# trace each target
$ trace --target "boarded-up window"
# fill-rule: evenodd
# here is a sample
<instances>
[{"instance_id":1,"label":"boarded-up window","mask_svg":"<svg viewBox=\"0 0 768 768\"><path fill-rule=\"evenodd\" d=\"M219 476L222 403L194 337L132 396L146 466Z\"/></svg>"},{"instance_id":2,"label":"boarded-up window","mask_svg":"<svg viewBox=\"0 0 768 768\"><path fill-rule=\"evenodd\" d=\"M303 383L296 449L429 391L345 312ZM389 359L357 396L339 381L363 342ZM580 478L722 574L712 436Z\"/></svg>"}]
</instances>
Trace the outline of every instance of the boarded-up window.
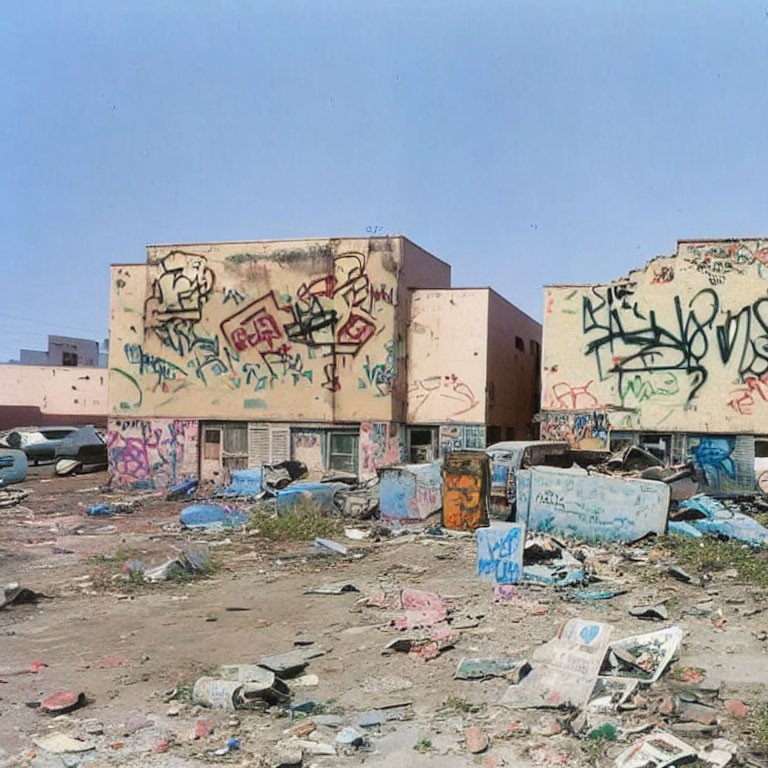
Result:
<instances>
[{"instance_id":1,"label":"boarded-up window","mask_svg":"<svg viewBox=\"0 0 768 768\"><path fill-rule=\"evenodd\" d=\"M245 423L225 423L223 427L223 466L229 470L245 468L248 464L248 425Z\"/></svg>"},{"instance_id":2,"label":"boarded-up window","mask_svg":"<svg viewBox=\"0 0 768 768\"><path fill-rule=\"evenodd\" d=\"M248 424L248 466L253 467L268 464L274 464L290 459L290 431L288 426L281 425L255 424Z\"/></svg>"},{"instance_id":3,"label":"boarded-up window","mask_svg":"<svg viewBox=\"0 0 768 768\"><path fill-rule=\"evenodd\" d=\"M204 434L203 453L204 459L211 460L218 460L220 455L220 449L221 433L219 429L205 429Z\"/></svg>"}]
</instances>

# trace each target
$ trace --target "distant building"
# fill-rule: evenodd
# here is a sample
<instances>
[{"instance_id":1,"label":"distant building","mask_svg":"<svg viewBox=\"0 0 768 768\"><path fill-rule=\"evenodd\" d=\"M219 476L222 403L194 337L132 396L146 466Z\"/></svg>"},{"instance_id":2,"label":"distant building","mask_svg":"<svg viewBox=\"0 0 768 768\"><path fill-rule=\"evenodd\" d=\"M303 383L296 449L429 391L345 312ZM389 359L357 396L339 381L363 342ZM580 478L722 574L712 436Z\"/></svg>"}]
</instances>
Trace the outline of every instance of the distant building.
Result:
<instances>
[{"instance_id":1,"label":"distant building","mask_svg":"<svg viewBox=\"0 0 768 768\"><path fill-rule=\"evenodd\" d=\"M100 353L98 342L92 340L79 338L48 335L48 351L21 349L19 363L23 365L106 367L106 353Z\"/></svg>"},{"instance_id":2,"label":"distant building","mask_svg":"<svg viewBox=\"0 0 768 768\"><path fill-rule=\"evenodd\" d=\"M490 289L451 289L450 266L402 236L148 246L146 263L111 266L108 450L112 479L116 486L163 487L187 477L220 478L233 469L292 459L303 461L311 471L349 471L361 477L373 477L379 467L403 461L431 461L456 448L481 448L493 440L532 437L537 406L541 326Z\"/></svg>"},{"instance_id":3,"label":"distant building","mask_svg":"<svg viewBox=\"0 0 768 768\"><path fill-rule=\"evenodd\" d=\"M79 366L50 366L7 364L0 364L0 430L26 426L44 426L93 424L103 426L107 420L107 371L102 368Z\"/></svg>"},{"instance_id":4,"label":"distant building","mask_svg":"<svg viewBox=\"0 0 768 768\"><path fill-rule=\"evenodd\" d=\"M541 429L544 439L567 440L574 449L613 451L632 444L642 446L667 462L692 461L711 489L730 493L755 489L756 467L768 457L768 239L730 239L709 241L679 241L675 254L660 257L620 278L603 284L545 286ZM768 493L768 465L757 471L757 486Z\"/></svg>"}]
</instances>

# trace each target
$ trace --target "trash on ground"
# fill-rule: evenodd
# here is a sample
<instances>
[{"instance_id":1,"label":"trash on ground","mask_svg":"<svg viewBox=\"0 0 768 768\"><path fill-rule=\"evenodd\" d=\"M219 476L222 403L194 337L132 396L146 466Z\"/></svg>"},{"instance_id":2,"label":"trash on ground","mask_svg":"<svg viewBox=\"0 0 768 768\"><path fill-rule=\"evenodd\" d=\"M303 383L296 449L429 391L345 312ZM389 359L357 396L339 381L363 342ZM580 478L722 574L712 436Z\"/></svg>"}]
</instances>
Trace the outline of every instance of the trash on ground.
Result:
<instances>
[{"instance_id":1,"label":"trash on ground","mask_svg":"<svg viewBox=\"0 0 768 768\"><path fill-rule=\"evenodd\" d=\"M166 581L185 573L192 573L200 569L208 559L207 553L201 552L185 552L176 557L172 558L153 568L144 570L143 581L152 582Z\"/></svg>"},{"instance_id":2,"label":"trash on ground","mask_svg":"<svg viewBox=\"0 0 768 768\"><path fill-rule=\"evenodd\" d=\"M339 581L321 585L316 587L311 587L304 590L304 594L319 594L336 595L348 592L359 592L358 588L353 583L346 581Z\"/></svg>"},{"instance_id":3,"label":"trash on ground","mask_svg":"<svg viewBox=\"0 0 768 768\"><path fill-rule=\"evenodd\" d=\"M670 733L660 730L655 730L628 747L618 755L615 761L616 768L666 768L682 761L688 761L696 757L696 750Z\"/></svg>"},{"instance_id":4,"label":"trash on ground","mask_svg":"<svg viewBox=\"0 0 768 768\"><path fill-rule=\"evenodd\" d=\"M530 665L526 659L503 656L498 657L476 658L465 658L461 660L454 675L454 679L469 680L482 680L493 677L503 677L516 684L530 671Z\"/></svg>"},{"instance_id":5,"label":"trash on ground","mask_svg":"<svg viewBox=\"0 0 768 768\"><path fill-rule=\"evenodd\" d=\"M270 680L261 679L253 681L208 677L201 677L195 683L193 690L193 702L214 709L228 711L250 707L257 702L262 702L270 705L283 704L288 701L289 693L287 686L273 675Z\"/></svg>"},{"instance_id":6,"label":"trash on ground","mask_svg":"<svg viewBox=\"0 0 768 768\"><path fill-rule=\"evenodd\" d=\"M752 517L727 507L719 500L706 495L700 494L679 503L676 509L669 516L677 525L670 524L670 531L688 535L696 535L689 532L691 528L703 534L708 534L744 542L757 547L764 546L768 541L768 530Z\"/></svg>"},{"instance_id":7,"label":"trash on ground","mask_svg":"<svg viewBox=\"0 0 768 768\"><path fill-rule=\"evenodd\" d=\"M46 697L40 702L40 709L51 714L62 714L73 710L83 706L86 702L85 693L70 690L66 690L57 692Z\"/></svg>"},{"instance_id":8,"label":"trash on ground","mask_svg":"<svg viewBox=\"0 0 768 768\"><path fill-rule=\"evenodd\" d=\"M129 514L133 512L137 502L114 502L116 503L93 505L88 507L87 514L90 516L104 516L120 514Z\"/></svg>"},{"instance_id":9,"label":"trash on ground","mask_svg":"<svg viewBox=\"0 0 768 768\"><path fill-rule=\"evenodd\" d=\"M629 609L629 614L639 619L654 620L668 620L668 611L663 602L658 604L634 607Z\"/></svg>"},{"instance_id":10,"label":"trash on ground","mask_svg":"<svg viewBox=\"0 0 768 768\"><path fill-rule=\"evenodd\" d=\"M42 594L21 586L16 582L11 582L0 586L0 609L10 605L14 605L36 603L39 599L47 597Z\"/></svg>"},{"instance_id":11,"label":"trash on ground","mask_svg":"<svg viewBox=\"0 0 768 768\"><path fill-rule=\"evenodd\" d=\"M531 657L531 671L516 685L510 685L499 703L514 708L548 707L558 708L570 705L583 708L595 686L603 659L607 651L613 629L611 625L575 618L564 623L560 628L556 637L534 650Z\"/></svg>"},{"instance_id":12,"label":"trash on ground","mask_svg":"<svg viewBox=\"0 0 768 768\"><path fill-rule=\"evenodd\" d=\"M317 550L345 556L348 552L347 546L326 538L316 537L314 540L314 545Z\"/></svg>"},{"instance_id":13,"label":"trash on ground","mask_svg":"<svg viewBox=\"0 0 768 768\"><path fill-rule=\"evenodd\" d=\"M244 512L235 508L215 503L202 503L200 504L192 504L184 508L180 515L180 523L187 528L203 529L209 531L221 530L225 528L238 528L244 526L248 519L248 515Z\"/></svg>"},{"instance_id":14,"label":"trash on ground","mask_svg":"<svg viewBox=\"0 0 768 768\"><path fill-rule=\"evenodd\" d=\"M627 637L611 643L604 667L604 673L617 677L637 679L645 686L657 681L667 666L678 654L683 635L682 630L676 625L650 633Z\"/></svg>"},{"instance_id":15,"label":"trash on ground","mask_svg":"<svg viewBox=\"0 0 768 768\"><path fill-rule=\"evenodd\" d=\"M348 490L349 486L344 483L331 483L302 481L290 485L277 492L276 508L279 516L291 515L296 509L308 504L328 516L339 515L343 513L343 504L342 493Z\"/></svg>"},{"instance_id":16,"label":"trash on ground","mask_svg":"<svg viewBox=\"0 0 768 768\"><path fill-rule=\"evenodd\" d=\"M473 754L478 754L485 751L489 745L489 739L486 733L478 726L471 726L464 730L465 743L468 751Z\"/></svg>"}]
</instances>

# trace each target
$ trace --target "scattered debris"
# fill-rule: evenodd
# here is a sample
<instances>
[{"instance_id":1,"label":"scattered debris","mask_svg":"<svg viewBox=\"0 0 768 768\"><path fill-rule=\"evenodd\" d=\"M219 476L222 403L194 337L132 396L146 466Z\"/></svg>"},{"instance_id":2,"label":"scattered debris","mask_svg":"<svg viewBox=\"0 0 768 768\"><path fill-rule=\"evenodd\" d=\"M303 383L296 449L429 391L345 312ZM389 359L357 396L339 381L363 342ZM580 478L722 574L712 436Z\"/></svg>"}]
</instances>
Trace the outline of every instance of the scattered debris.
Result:
<instances>
[{"instance_id":1,"label":"scattered debris","mask_svg":"<svg viewBox=\"0 0 768 768\"><path fill-rule=\"evenodd\" d=\"M671 734L661 730L655 730L620 753L615 761L616 768L666 768L682 761L688 761L696 757L696 750Z\"/></svg>"}]
</instances>

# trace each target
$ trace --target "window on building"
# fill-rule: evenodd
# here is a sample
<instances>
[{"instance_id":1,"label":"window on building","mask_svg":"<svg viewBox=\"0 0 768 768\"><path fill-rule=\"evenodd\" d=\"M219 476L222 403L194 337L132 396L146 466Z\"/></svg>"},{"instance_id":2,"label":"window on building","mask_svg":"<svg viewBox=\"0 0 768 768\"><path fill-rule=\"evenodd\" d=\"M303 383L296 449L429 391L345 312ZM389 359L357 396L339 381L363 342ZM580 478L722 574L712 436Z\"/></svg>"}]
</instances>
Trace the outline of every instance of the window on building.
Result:
<instances>
[{"instance_id":1,"label":"window on building","mask_svg":"<svg viewBox=\"0 0 768 768\"><path fill-rule=\"evenodd\" d=\"M437 428L433 427L411 427L408 432L409 448L409 455L411 463L429 463L435 460L437 441Z\"/></svg>"},{"instance_id":2,"label":"window on building","mask_svg":"<svg viewBox=\"0 0 768 768\"><path fill-rule=\"evenodd\" d=\"M768 458L768 440L755 439L755 458Z\"/></svg>"},{"instance_id":3,"label":"window on building","mask_svg":"<svg viewBox=\"0 0 768 768\"><path fill-rule=\"evenodd\" d=\"M71 352L63 351L62 356L62 365L67 366L78 366L78 358L77 353Z\"/></svg>"},{"instance_id":4,"label":"window on building","mask_svg":"<svg viewBox=\"0 0 768 768\"><path fill-rule=\"evenodd\" d=\"M329 437L328 466L330 470L344 472L348 472L356 474L358 470L358 457L359 437L357 432L330 432Z\"/></svg>"},{"instance_id":5,"label":"window on building","mask_svg":"<svg viewBox=\"0 0 768 768\"><path fill-rule=\"evenodd\" d=\"M530 353L536 357L538 357L540 353L540 345L537 341L532 339L529 343Z\"/></svg>"},{"instance_id":6,"label":"window on building","mask_svg":"<svg viewBox=\"0 0 768 768\"><path fill-rule=\"evenodd\" d=\"M274 425L259 423L250 423L248 427L248 466L253 467L264 465L273 465L290 459L290 428L286 425Z\"/></svg>"},{"instance_id":7,"label":"window on building","mask_svg":"<svg viewBox=\"0 0 768 768\"><path fill-rule=\"evenodd\" d=\"M515 338L515 348L521 351L525 351L525 346L524 341L521 337L517 336Z\"/></svg>"},{"instance_id":8,"label":"window on building","mask_svg":"<svg viewBox=\"0 0 768 768\"><path fill-rule=\"evenodd\" d=\"M510 441L515 441L515 426L507 426L505 430L505 440Z\"/></svg>"},{"instance_id":9,"label":"window on building","mask_svg":"<svg viewBox=\"0 0 768 768\"><path fill-rule=\"evenodd\" d=\"M495 443L500 442L501 438L501 426L488 426L487 429L486 436L487 444L491 445Z\"/></svg>"},{"instance_id":10,"label":"window on building","mask_svg":"<svg viewBox=\"0 0 768 768\"><path fill-rule=\"evenodd\" d=\"M637 438L636 433L613 430L610 433L610 451L615 452L622 451L629 446L637 444Z\"/></svg>"}]
</instances>

